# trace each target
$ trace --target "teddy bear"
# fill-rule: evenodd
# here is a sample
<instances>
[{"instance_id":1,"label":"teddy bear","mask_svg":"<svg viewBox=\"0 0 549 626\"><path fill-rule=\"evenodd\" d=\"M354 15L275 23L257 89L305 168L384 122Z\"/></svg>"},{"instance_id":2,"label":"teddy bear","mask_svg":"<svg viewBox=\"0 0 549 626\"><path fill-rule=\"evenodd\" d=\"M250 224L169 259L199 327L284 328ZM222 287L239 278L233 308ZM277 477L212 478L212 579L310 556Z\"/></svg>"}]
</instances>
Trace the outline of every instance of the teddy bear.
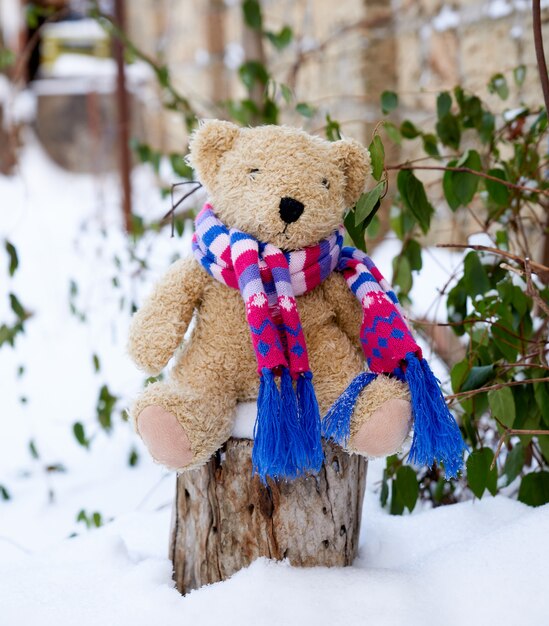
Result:
<instances>
[{"instance_id":1,"label":"teddy bear","mask_svg":"<svg viewBox=\"0 0 549 626\"><path fill-rule=\"evenodd\" d=\"M356 249L343 246L342 218L363 193L370 173L369 151L351 138L330 142L288 126L239 127L227 121L211 120L203 122L191 137L189 158L209 200L197 217L192 257L176 260L132 319L127 350L138 367L156 377L176 355L167 379L147 385L130 410L136 429L154 459L168 468L183 471L202 465L230 438L238 403L255 400L258 408L254 437L253 467L262 478L291 478L320 469L322 462L321 436L331 437L351 452L374 458L398 452L416 420L411 456L420 461L439 459L454 473L462 445L458 430L447 410L431 406L434 394L442 397L432 375L425 377L421 352L412 338L396 297L368 257ZM390 354L391 344L399 341L403 347ZM451 454L440 453L442 448L450 441ZM439 430L433 435L433 422Z\"/></svg>"}]
</instances>

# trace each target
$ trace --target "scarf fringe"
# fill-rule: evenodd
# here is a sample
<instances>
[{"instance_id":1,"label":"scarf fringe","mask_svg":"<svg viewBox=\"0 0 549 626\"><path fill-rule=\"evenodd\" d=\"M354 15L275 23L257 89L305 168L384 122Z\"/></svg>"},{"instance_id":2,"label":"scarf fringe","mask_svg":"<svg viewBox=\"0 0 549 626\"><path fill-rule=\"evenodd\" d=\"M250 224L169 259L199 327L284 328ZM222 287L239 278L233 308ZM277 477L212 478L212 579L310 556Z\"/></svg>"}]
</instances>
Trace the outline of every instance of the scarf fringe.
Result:
<instances>
[{"instance_id":1,"label":"scarf fringe","mask_svg":"<svg viewBox=\"0 0 549 626\"><path fill-rule=\"evenodd\" d=\"M414 431L412 444L409 454L409 462L421 465L432 465L435 461L443 464L446 478L456 477L463 465L463 454L467 447L464 442L458 425L448 408L437 380L425 359L420 359L413 353L409 353L406 357L406 365L404 376L410 390L414 421Z\"/></svg>"},{"instance_id":2,"label":"scarf fringe","mask_svg":"<svg viewBox=\"0 0 549 626\"><path fill-rule=\"evenodd\" d=\"M299 375L296 385L296 391L297 399L300 415L300 424L303 436L306 442L305 448L308 452L307 464L310 471L318 472L320 469L324 460L324 456L321 439L321 422L319 408L312 381L312 372L304 372Z\"/></svg>"},{"instance_id":3,"label":"scarf fringe","mask_svg":"<svg viewBox=\"0 0 549 626\"><path fill-rule=\"evenodd\" d=\"M275 372L265 367L261 372L256 421L254 429L254 445L252 455L253 472L258 475L263 483L267 484L267 478L293 479L308 472L318 472L324 459L320 435L320 415L310 372L300 376L294 391L292 378L287 368L283 367L280 376L280 390L277 388Z\"/></svg>"},{"instance_id":4,"label":"scarf fringe","mask_svg":"<svg viewBox=\"0 0 549 626\"><path fill-rule=\"evenodd\" d=\"M322 423L322 433L325 438L330 439L334 441L343 447L347 446L350 436L350 426L351 418L358 396L363 389L377 377L376 373L366 372L362 372L353 380L342 394L329 409Z\"/></svg>"}]
</instances>

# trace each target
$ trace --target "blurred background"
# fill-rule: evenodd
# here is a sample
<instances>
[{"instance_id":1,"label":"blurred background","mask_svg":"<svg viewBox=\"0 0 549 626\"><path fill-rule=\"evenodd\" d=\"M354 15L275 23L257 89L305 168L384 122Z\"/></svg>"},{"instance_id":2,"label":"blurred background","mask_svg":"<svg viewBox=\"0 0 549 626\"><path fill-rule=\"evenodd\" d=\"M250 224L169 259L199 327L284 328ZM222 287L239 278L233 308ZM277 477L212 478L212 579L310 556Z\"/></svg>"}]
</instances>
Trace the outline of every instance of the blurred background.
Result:
<instances>
[{"instance_id":1,"label":"blurred background","mask_svg":"<svg viewBox=\"0 0 549 626\"><path fill-rule=\"evenodd\" d=\"M536 25L530 1L520 0L268 0L41 1L0 0L0 503L0 559L14 559L109 522L147 554L164 553L175 477L150 461L127 420L126 405L146 381L124 354L129 318L171 261L188 252L194 213L205 199L201 190L184 200L185 184L195 175L185 160L189 135L200 118L225 118L243 125L284 122L332 140L349 135L369 146L375 166L370 186L345 221L353 242L366 248L395 286L440 377L472 451L466 477L447 483L438 469L410 471L402 455L372 464L370 484L372 499L393 514L452 503L499 492L535 505L548 501L549 401L547 350L549 259L546 114L533 33L543 42L549 32L549 3L543 1ZM150 530L146 539L135 530L144 523Z\"/></svg>"}]
</instances>

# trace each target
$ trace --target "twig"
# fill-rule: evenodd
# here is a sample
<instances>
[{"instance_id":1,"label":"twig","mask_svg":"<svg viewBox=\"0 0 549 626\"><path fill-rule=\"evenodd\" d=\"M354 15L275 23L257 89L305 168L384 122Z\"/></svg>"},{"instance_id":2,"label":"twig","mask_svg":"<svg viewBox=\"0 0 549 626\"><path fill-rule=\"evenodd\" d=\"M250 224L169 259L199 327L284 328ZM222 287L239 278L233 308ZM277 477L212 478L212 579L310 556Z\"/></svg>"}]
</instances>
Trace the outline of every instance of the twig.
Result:
<instances>
[{"instance_id":1,"label":"twig","mask_svg":"<svg viewBox=\"0 0 549 626\"><path fill-rule=\"evenodd\" d=\"M489 252L512 260L523 265L525 264L525 259L521 257L500 249L482 245L447 243L449 244L437 244L436 247L443 248L471 249L472 250ZM529 265L532 272L538 275L543 282L549 282L549 267L529 260Z\"/></svg>"},{"instance_id":2,"label":"twig","mask_svg":"<svg viewBox=\"0 0 549 626\"><path fill-rule=\"evenodd\" d=\"M549 113L549 80L544 51L542 34L541 19L541 13L540 0L532 0L533 24L533 28L534 42L537 62L539 75L543 93L546 111Z\"/></svg>"},{"instance_id":3,"label":"twig","mask_svg":"<svg viewBox=\"0 0 549 626\"><path fill-rule=\"evenodd\" d=\"M446 400L453 404L453 400L469 397L490 391L497 390L506 387L529 384L544 382L549 382L549 377L541 377L543 378L538 378L515 381L510 381L476 389L462 392L446 396Z\"/></svg>"},{"instance_id":4,"label":"twig","mask_svg":"<svg viewBox=\"0 0 549 626\"><path fill-rule=\"evenodd\" d=\"M468 173L503 185L512 189L545 195L549 197L549 190L546 190L515 184L476 170L466 167L438 166L415 166L404 164L400 164L398 165L390 165L386 166L386 169L391 170L428 170L449 171L463 173Z\"/></svg>"},{"instance_id":5,"label":"twig","mask_svg":"<svg viewBox=\"0 0 549 626\"><path fill-rule=\"evenodd\" d=\"M525 274L527 285L526 290L526 294L532 297L532 298L544 312L549 318L549 307L540 295L538 290L535 287L532 280L531 272L531 263L528 257L524 261Z\"/></svg>"},{"instance_id":6,"label":"twig","mask_svg":"<svg viewBox=\"0 0 549 626\"><path fill-rule=\"evenodd\" d=\"M491 471L495 466L495 464L500 453L504 443L507 438L514 435L538 435L536 436L545 435L549 435L549 430L527 429L512 429L505 427L505 431L500 438L494 456L493 460L491 464L490 469Z\"/></svg>"}]
</instances>

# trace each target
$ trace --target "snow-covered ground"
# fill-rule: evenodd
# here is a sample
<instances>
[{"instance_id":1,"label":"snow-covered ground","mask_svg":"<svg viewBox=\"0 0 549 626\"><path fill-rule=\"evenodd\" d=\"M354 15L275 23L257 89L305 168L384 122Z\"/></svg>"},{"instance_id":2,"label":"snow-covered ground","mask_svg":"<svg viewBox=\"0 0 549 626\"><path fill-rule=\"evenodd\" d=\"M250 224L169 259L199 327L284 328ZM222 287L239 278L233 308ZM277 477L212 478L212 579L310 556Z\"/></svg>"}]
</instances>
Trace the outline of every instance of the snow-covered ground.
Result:
<instances>
[{"instance_id":1,"label":"snow-covered ground","mask_svg":"<svg viewBox=\"0 0 549 626\"><path fill-rule=\"evenodd\" d=\"M501 496L431 510L419 507L413 514L395 518L380 508L378 491L383 462L370 463L359 556L352 568L296 570L287 564L261 560L232 578L182 597L173 588L167 551L174 477L151 462L127 423L117 416L110 436L96 426L95 404L99 387L106 382L113 393L127 399L136 393L143 380L124 354L127 314L120 307L120 296L133 293L138 301L147 287L125 278L113 263L113 254L127 255L119 228L117 179L110 177L98 178L64 173L49 162L31 137L21 155L19 175L0 179L0 239L6 237L18 247L20 267L11 281L1 271L0 320L10 320L6 294L13 291L34 315L13 350L5 345L0 351L0 483L10 492L10 500L0 500L0 625L5 626L55 626L183 624L325 625L436 625L546 623L549 610L546 575L549 558L549 506L534 509ZM418 298L428 311L455 260L433 253L428 282L418 282ZM161 273L174 253L187 247L188 240L159 235L148 242L152 269L149 282ZM134 181L139 212L159 216L165 211L147 170L136 169ZM71 425L78 420L94 438L89 451L75 443ZM68 309L69 280L77 282L76 309L86 312L88 323L82 324ZM80 510L100 513L105 524L89 531L77 517ZM389 276L391 244L387 244L374 255L383 272ZM140 454L137 464L130 468L127 458L133 448ZM46 471L46 467L62 463L66 472ZM96 373L91 356L96 353L102 367ZM31 439L40 458L28 453ZM20 364L26 365L23 375L16 376ZM0 252L0 263L7 263L7 256ZM111 285L115 275L121 288Z\"/></svg>"}]
</instances>

